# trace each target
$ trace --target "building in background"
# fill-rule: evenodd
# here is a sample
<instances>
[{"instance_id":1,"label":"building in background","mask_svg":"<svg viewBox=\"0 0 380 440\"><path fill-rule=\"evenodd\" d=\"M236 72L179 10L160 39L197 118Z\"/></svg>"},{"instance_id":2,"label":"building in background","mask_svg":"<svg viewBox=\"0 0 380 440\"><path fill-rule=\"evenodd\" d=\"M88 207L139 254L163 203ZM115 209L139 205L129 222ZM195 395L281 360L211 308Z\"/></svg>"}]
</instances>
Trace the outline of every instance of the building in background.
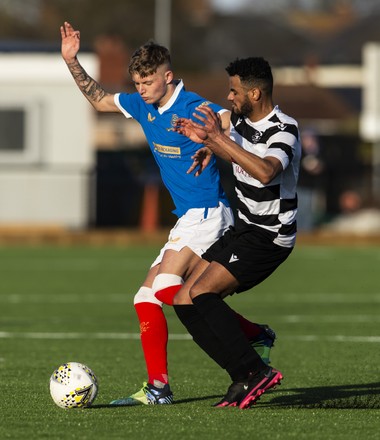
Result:
<instances>
[{"instance_id":1,"label":"building in background","mask_svg":"<svg viewBox=\"0 0 380 440\"><path fill-rule=\"evenodd\" d=\"M84 228L89 224L91 217L91 178L94 166L95 153L93 147L93 141L95 121L92 110L84 98L73 85L73 81L60 55L56 53L0 52L0 225L23 225L56 226L68 228ZM97 76L97 58L90 54L82 54L81 60L90 73Z\"/></svg>"}]
</instances>

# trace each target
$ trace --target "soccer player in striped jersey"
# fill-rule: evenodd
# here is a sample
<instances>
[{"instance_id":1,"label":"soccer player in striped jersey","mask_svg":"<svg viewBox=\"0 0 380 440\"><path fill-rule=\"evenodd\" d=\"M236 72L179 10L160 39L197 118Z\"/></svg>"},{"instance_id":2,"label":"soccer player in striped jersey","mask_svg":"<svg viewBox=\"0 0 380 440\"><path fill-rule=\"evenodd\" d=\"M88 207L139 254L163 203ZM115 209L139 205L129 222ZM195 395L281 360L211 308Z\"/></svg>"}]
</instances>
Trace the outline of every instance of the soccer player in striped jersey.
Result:
<instances>
[{"instance_id":1,"label":"soccer player in striped jersey","mask_svg":"<svg viewBox=\"0 0 380 440\"><path fill-rule=\"evenodd\" d=\"M140 322L141 340L149 379L139 391L127 397L113 401L113 405L168 404L173 403L173 395L169 385L167 359L168 327L162 307L163 303L171 305L174 295L182 286L206 249L221 236L233 222L233 215L220 182L219 174L214 157L205 171L197 179L186 171L194 164L192 158L198 149L198 144L177 133L175 129L177 118L190 117L197 107L209 107L219 113L225 129L229 127L230 114L219 106L208 101L194 93L185 90L183 82L175 79L172 71L169 51L160 45L149 43L139 48L131 58L129 70L137 92L110 94L88 75L76 58L80 47L80 33L66 22L61 28L62 55L79 89L95 109L101 112L116 112L137 120L142 126L148 143L159 168L163 182L171 194L175 207L174 213L179 219L170 232L168 240L149 270L145 280L134 298L134 306ZM274 332L265 326L252 323L241 316L237 315L246 335L265 361L269 362L269 352L275 337Z\"/></svg>"},{"instance_id":2,"label":"soccer player in striped jersey","mask_svg":"<svg viewBox=\"0 0 380 440\"><path fill-rule=\"evenodd\" d=\"M260 56L244 59L237 59L226 68L229 75L230 90L228 96L232 106L231 126L229 136L222 131L218 115L209 108L198 109L200 114L193 115L200 121L178 120L178 131L206 147L201 153L210 150L232 164L238 201L238 212L235 226L231 228L205 252L185 286L174 299L174 307L178 316L198 344L221 366L229 373L232 383L226 394L216 406L238 406L243 409L252 406L260 395L280 382L282 378L281 372L265 364L248 342L232 310L223 300L226 296L248 290L260 283L273 273L289 256L295 244L297 203L296 186L298 177L301 151L297 121L283 113L272 101L273 79L270 64ZM202 157L199 162L203 169Z\"/></svg>"}]
</instances>

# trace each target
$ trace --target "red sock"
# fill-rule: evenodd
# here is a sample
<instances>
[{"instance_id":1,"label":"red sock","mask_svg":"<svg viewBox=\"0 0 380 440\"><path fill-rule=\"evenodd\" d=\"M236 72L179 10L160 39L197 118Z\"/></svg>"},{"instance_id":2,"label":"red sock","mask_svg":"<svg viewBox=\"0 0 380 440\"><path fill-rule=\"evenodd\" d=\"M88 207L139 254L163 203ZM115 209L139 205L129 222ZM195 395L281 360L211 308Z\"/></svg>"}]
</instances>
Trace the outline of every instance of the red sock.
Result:
<instances>
[{"instance_id":1,"label":"red sock","mask_svg":"<svg viewBox=\"0 0 380 440\"><path fill-rule=\"evenodd\" d=\"M173 304L173 300L177 292L181 289L182 285L183 284L181 284L177 285L169 286L157 291L155 294L155 296L157 299L165 304L172 306Z\"/></svg>"},{"instance_id":2,"label":"red sock","mask_svg":"<svg viewBox=\"0 0 380 440\"><path fill-rule=\"evenodd\" d=\"M157 380L164 383L168 383L167 352L168 331L166 319L162 309L159 305L146 302L134 304L140 323L140 334L148 375L148 382L152 384Z\"/></svg>"},{"instance_id":3,"label":"red sock","mask_svg":"<svg viewBox=\"0 0 380 440\"><path fill-rule=\"evenodd\" d=\"M248 320L241 315L236 312L235 311L236 316L238 319L242 329L246 336L249 340L260 334L262 332L262 328L259 325Z\"/></svg>"}]
</instances>

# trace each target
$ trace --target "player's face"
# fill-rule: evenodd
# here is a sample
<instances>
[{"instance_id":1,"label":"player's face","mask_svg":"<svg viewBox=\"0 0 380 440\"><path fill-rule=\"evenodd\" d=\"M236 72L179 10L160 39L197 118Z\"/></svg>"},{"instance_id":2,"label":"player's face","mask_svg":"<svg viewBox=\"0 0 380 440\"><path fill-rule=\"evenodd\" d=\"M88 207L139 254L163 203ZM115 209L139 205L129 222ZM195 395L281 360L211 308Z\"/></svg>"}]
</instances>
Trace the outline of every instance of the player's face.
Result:
<instances>
[{"instance_id":1,"label":"player's face","mask_svg":"<svg viewBox=\"0 0 380 440\"><path fill-rule=\"evenodd\" d=\"M230 91L227 98L231 103L232 110L235 114L248 117L253 113L253 106L251 102L248 97L248 91L246 87L242 86L241 81L239 76L233 76L229 78L230 86Z\"/></svg>"},{"instance_id":2,"label":"player's face","mask_svg":"<svg viewBox=\"0 0 380 440\"><path fill-rule=\"evenodd\" d=\"M138 73L132 73L132 80L138 92L143 100L148 104L156 104L160 106L164 105L170 97L170 92L168 85L172 82L173 76L172 72L164 65L159 67L155 73L145 77L141 77Z\"/></svg>"}]
</instances>

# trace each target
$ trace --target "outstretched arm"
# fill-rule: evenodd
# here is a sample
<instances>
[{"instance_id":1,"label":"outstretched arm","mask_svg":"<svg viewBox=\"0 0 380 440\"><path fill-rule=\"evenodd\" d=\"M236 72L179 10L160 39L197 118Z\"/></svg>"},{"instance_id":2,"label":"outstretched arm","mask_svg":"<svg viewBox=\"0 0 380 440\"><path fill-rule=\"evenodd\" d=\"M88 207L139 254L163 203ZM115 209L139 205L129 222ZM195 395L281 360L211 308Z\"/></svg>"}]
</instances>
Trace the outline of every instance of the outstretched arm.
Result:
<instances>
[{"instance_id":1,"label":"outstretched arm","mask_svg":"<svg viewBox=\"0 0 380 440\"><path fill-rule=\"evenodd\" d=\"M78 87L86 98L96 110L103 112L121 112L114 102L114 95L106 92L94 79L90 77L78 61L77 56L80 46L80 32L74 29L70 23L66 22L60 28L61 37L62 41L61 46L61 50L62 56L68 67Z\"/></svg>"}]
</instances>

